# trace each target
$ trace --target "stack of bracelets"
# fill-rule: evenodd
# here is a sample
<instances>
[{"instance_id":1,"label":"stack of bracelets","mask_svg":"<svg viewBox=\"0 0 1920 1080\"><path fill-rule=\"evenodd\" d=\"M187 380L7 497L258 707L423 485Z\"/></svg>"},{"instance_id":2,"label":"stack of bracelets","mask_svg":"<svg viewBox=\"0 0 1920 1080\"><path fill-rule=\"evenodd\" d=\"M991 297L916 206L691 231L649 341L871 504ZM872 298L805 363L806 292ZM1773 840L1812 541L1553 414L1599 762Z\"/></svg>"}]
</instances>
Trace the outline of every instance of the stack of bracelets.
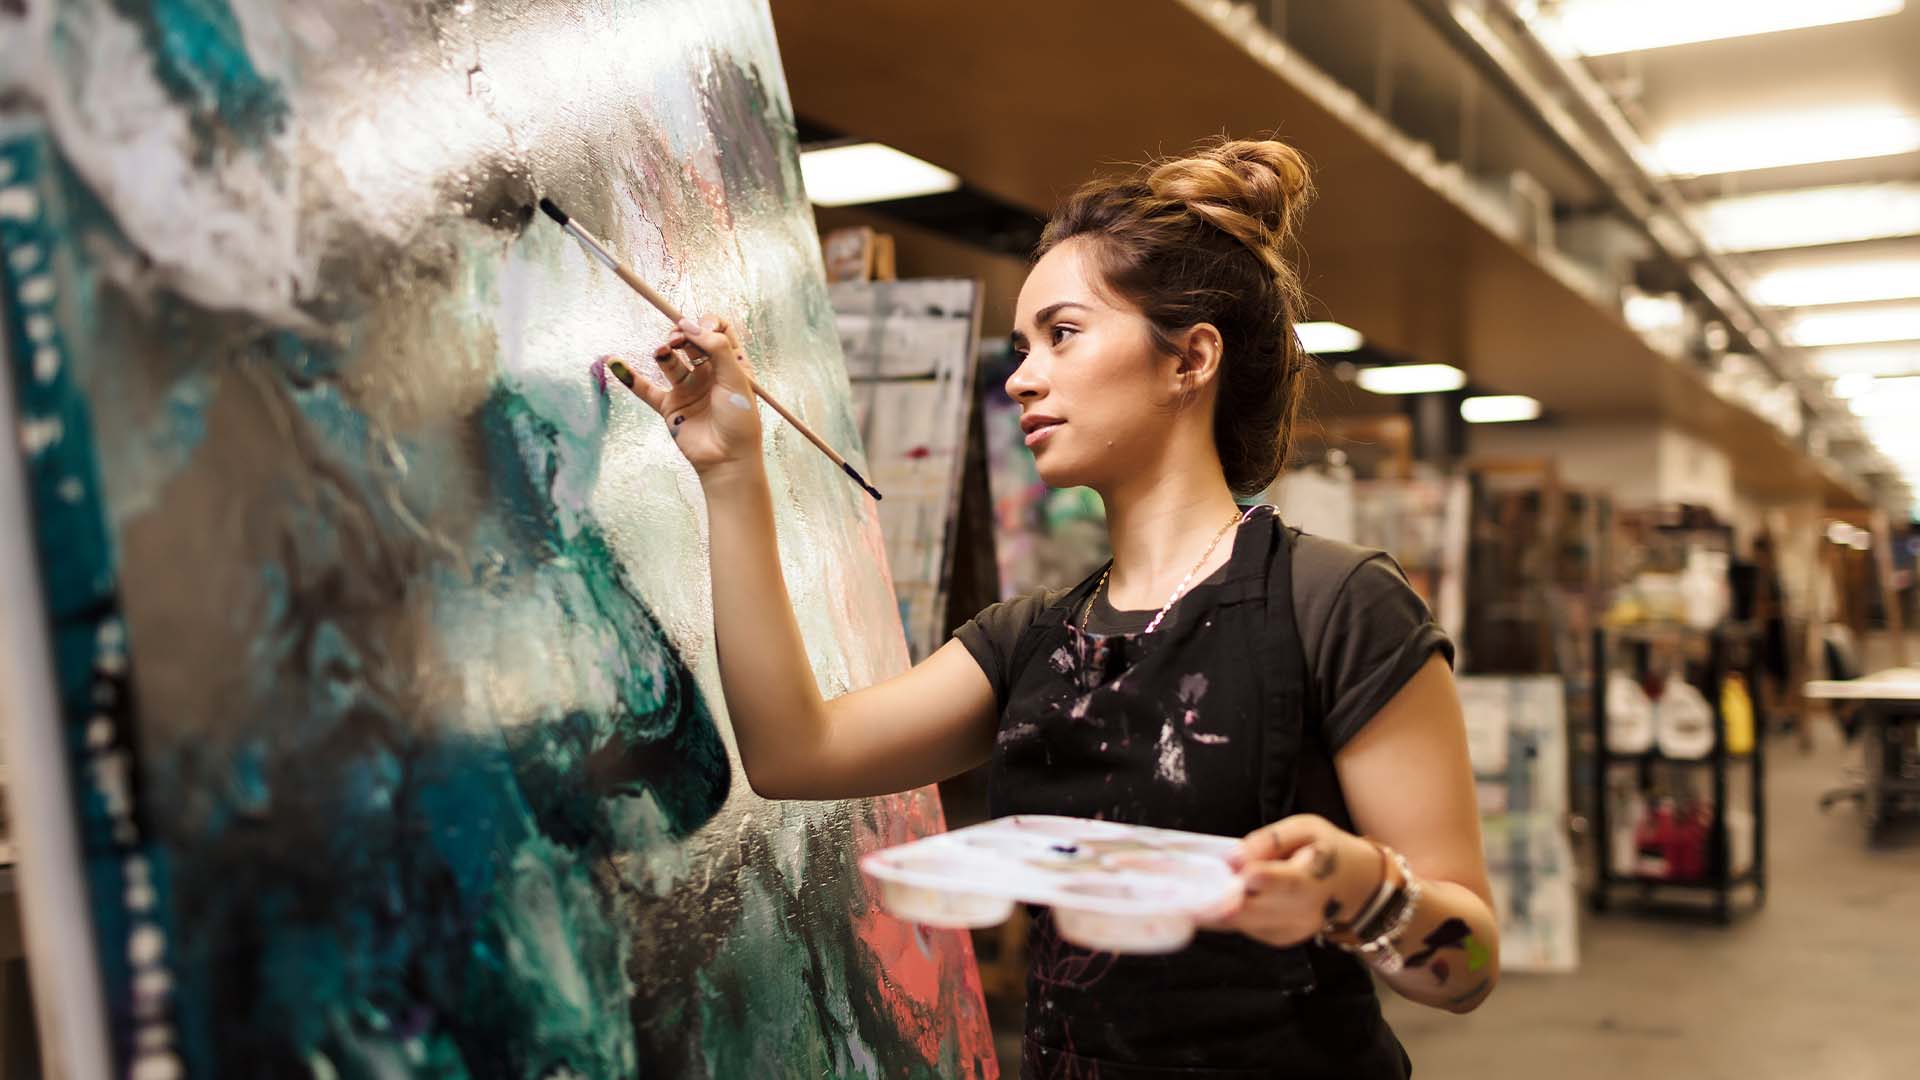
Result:
<instances>
[{"instance_id":1,"label":"stack of bracelets","mask_svg":"<svg viewBox=\"0 0 1920 1080\"><path fill-rule=\"evenodd\" d=\"M1405 967L1405 959L1394 946L1411 922L1418 908L1423 889L1422 883L1414 876L1404 856L1383 845L1373 843L1382 855L1381 885L1366 907L1353 919L1341 926L1328 925L1315 940L1356 955L1383 975L1395 975ZM1353 943L1329 938L1330 933L1350 935ZM1399 870L1399 885L1388 868L1389 861Z\"/></svg>"}]
</instances>

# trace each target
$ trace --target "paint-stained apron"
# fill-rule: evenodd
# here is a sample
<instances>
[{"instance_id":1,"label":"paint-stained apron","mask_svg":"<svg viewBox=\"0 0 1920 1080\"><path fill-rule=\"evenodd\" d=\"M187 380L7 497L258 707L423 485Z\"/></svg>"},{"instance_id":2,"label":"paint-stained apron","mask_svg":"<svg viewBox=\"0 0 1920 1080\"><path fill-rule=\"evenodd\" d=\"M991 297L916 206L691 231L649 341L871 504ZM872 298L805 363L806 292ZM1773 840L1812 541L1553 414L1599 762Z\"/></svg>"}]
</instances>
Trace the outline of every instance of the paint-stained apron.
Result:
<instances>
[{"instance_id":1,"label":"paint-stained apron","mask_svg":"<svg viewBox=\"0 0 1920 1080\"><path fill-rule=\"evenodd\" d=\"M1297 793L1307 709L1305 661L1292 616L1291 553L1295 534L1262 507L1238 527L1224 580L1197 588L1180 602L1203 609L1199 618L1171 619L1154 634L1088 635L1073 624L1099 579L1099 570L1039 616L1013 649L1013 676L991 765L989 802L992 815L1059 814L1238 837L1295 812L1315 812L1341 821L1345 807L1300 805ZM1277 949L1237 933L1201 932L1186 950L1166 956L1123 956L1086 950L1060 939L1046 909L1032 909L1022 1080L1153 1080L1273 1077L1369 1080L1408 1077L1411 1066L1379 1010L1370 978L1358 961L1336 951L1308 947Z\"/></svg>"}]
</instances>

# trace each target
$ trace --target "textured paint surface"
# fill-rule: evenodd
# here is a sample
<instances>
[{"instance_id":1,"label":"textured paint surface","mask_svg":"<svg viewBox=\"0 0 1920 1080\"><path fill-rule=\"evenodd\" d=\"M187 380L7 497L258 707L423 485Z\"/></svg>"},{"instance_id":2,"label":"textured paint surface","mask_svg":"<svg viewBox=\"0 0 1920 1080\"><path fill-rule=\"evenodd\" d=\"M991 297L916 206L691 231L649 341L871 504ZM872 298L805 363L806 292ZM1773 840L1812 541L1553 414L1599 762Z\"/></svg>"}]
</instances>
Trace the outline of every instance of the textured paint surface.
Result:
<instances>
[{"instance_id":1,"label":"textured paint surface","mask_svg":"<svg viewBox=\"0 0 1920 1080\"><path fill-rule=\"evenodd\" d=\"M943 1076L991 1073L992 1052L966 937L911 927L881 914L854 866L860 853L941 827L932 792L841 804L766 804L737 778L713 658L700 492L659 420L605 387L592 358L650 351L665 323L556 229L529 220L536 189L555 198L683 307L736 315L768 388L840 448L858 448L767 12L746 0L439 2L69 0L0 13L0 262L8 376L17 392L116 1055L122 1068L152 1076ZM907 662L871 503L801 437L776 425L767 439L782 552L813 668L830 696L885 678Z\"/></svg>"}]
</instances>

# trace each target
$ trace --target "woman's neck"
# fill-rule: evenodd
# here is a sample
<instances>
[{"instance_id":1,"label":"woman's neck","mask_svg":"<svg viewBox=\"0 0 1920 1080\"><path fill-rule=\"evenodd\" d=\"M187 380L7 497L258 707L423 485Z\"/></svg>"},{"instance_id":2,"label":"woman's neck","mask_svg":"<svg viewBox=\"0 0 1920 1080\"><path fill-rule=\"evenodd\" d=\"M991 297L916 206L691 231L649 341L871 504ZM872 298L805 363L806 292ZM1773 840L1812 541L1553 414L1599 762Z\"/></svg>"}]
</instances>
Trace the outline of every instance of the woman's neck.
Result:
<instances>
[{"instance_id":1,"label":"woman's neck","mask_svg":"<svg viewBox=\"0 0 1920 1080\"><path fill-rule=\"evenodd\" d=\"M1228 485L1216 470L1205 483L1194 484L1194 474L1168 471L1140 485L1104 493L1114 565L1107 586L1107 601L1118 610L1135 610L1161 607L1169 593L1195 566L1208 545L1239 512ZM1231 553L1230 537L1222 537L1192 577L1197 582L1226 562Z\"/></svg>"}]
</instances>

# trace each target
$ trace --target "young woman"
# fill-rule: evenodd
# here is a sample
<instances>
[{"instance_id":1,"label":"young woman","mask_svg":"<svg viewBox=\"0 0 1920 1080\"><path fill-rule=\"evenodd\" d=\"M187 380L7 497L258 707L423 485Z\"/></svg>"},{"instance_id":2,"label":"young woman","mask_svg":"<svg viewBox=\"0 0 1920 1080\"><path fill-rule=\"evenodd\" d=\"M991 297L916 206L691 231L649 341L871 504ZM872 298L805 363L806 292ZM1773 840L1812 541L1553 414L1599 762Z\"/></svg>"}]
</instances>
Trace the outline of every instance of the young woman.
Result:
<instances>
[{"instance_id":1,"label":"young woman","mask_svg":"<svg viewBox=\"0 0 1920 1080\"><path fill-rule=\"evenodd\" d=\"M1088 953L1061 941L1043 911L1033 924L1023 1076L1403 1078L1411 1066L1379 1011L1368 966L1402 996L1461 1013L1483 1003L1498 979L1498 944L1449 642L1387 556L1287 529L1268 507L1237 504L1271 484L1285 459L1307 362L1292 327L1302 308L1299 279L1286 254L1310 186L1302 157L1281 142L1239 140L1081 188L1051 220L1019 299L1012 341L1022 363L1006 384L1045 482L1096 489L1108 510L1113 561L1074 587L1042 591L989 607L932 656L896 679L826 702L818 691L790 608L765 604L785 592L747 360L723 321L686 322L655 354L667 383L641 386L701 478L709 512L717 647L724 692L750 785L771 799L837 799L914 789L990 761L992 812L1067 814L1236 836L1246 897L1180 953L1149 958Z\"/></svg>"}]
</instances>

